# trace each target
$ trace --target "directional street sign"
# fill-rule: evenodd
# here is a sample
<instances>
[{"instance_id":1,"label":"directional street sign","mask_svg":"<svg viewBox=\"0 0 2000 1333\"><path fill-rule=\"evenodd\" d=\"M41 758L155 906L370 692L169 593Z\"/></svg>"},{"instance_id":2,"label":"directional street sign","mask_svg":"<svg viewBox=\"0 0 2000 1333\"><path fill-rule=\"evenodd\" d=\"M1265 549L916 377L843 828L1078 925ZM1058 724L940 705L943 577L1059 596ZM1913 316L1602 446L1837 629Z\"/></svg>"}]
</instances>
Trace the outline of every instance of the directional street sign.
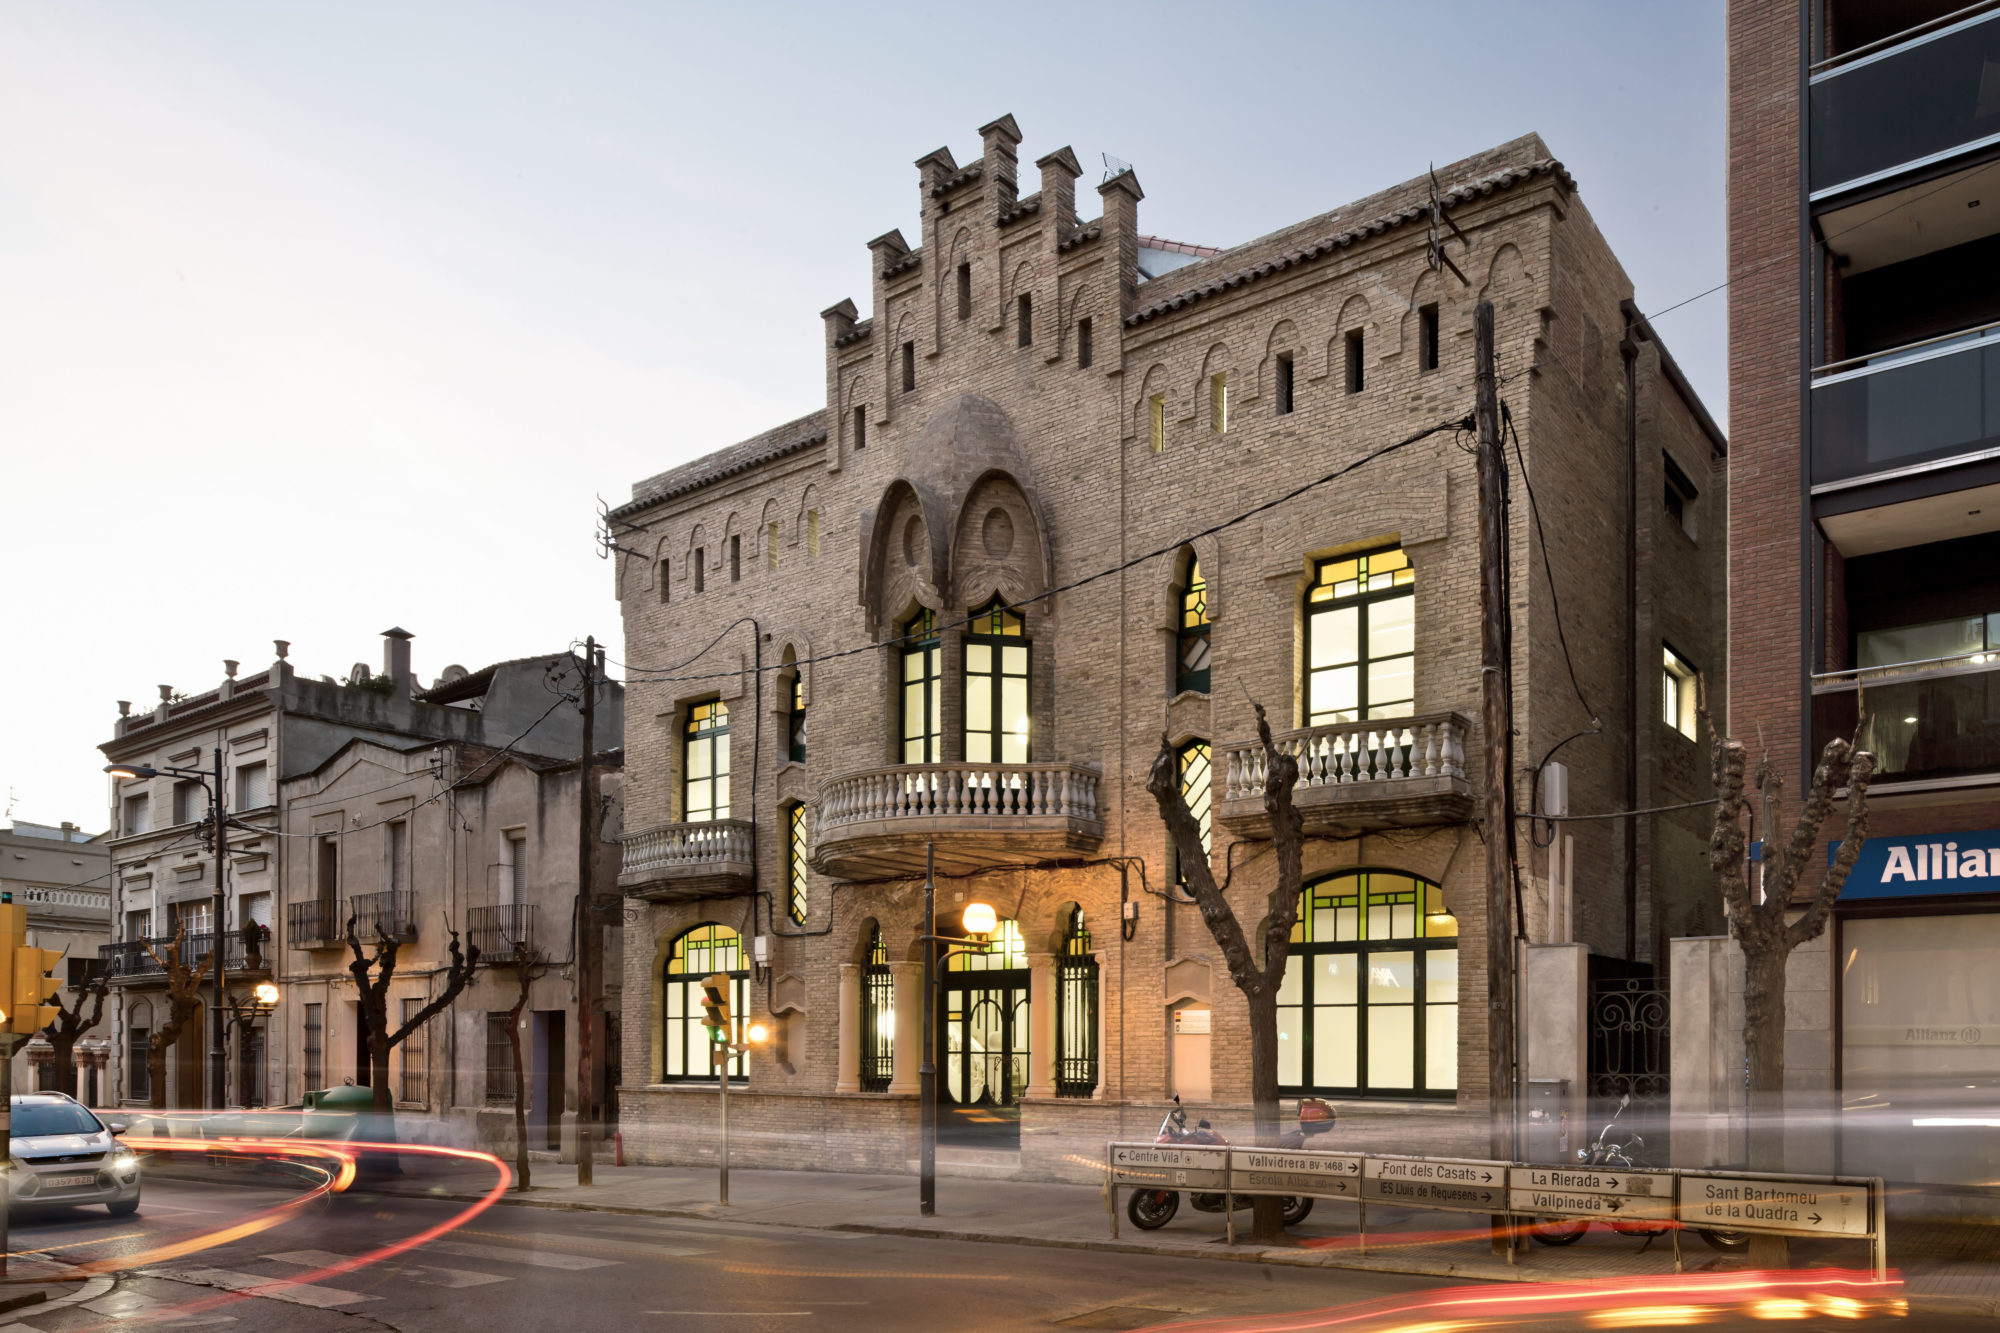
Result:
<instances>
[{"instance_id":1,"label":"directional street sign","mask_svg":"<svg viewBox=\"0 0 2000 1333\"><path fill-rule=\"evenodd\" d=\"M1681 1217L1689 1226L1811 1234L1866 1236L1871 1233L1868 1186L1860 1184L1839 1185L1810 1181L1683 1174L1680 1179Z\"/></svg>"},{"instance_id":2,"label":"directional street sign","mask_svg":"<svg viewBox=\"0 0 2000 1333\"><path fill-rule=\"evenodd\" d=\"M1381 1157L1365 1157L1361 1192L1364 1199L1408 1207L1484 1212L1504 1211L1507 1205L1507 1164L1492 1161Z\"/></svg>"},{"instance_id":3,"label":"directional street sign","mask_svg":"<svg viewBox=\"0 0 2000 1333\"><path fill-rule=\"evenodd\" d=\"M1220 1190L1225 1187L1229 1149L1225 1146L1111 1145L1112 1182L1157 1188L1199 1190Z\"/></svg>"},{"instance_id":4,"label":"directional street sign","mask_svg":"<svg viewBox=\"0 0 2000 1333\"><path fill-rule=\"evenodd\" d=\"M1233 1175L1231 1188L1236 1193L1345 1198L1358 1198L1362 1156L1355 1154L1234 1149L1232 1157Z\"/></svg>"},{"instance_id":5,"label":"directional street sign","mask_svg":"<svg viewBox=\"0 0 2000 1333\"><path fill-rule=\"evenodd\" d=\"M1673 1180L1669 1175L1601 1168L1568 1168L1545 1166L1515 1166L1509 1170L1510 1198L1513 1212L1549 1216L1579 1216L1609 1219L1626 1218L1666 1220L1672 1218Z\"/></svg>"}]
</instances>

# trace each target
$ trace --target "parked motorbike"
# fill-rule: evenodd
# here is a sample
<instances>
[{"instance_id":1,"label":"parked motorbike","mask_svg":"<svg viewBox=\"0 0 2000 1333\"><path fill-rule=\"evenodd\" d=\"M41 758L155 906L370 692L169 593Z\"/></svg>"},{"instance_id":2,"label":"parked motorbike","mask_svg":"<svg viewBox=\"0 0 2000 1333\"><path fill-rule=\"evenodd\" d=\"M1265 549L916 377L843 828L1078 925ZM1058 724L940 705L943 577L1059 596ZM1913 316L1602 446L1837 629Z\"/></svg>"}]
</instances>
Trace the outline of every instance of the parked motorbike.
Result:
<instances>
[{"instance_id":1,"label":"parked motorbike","mask_svg":"<svg viewBox=\"0 0 2000 1333\"><path fill-rule=\"evenodd\" d=\"M1177 1191L1158 1189L1134 1189L1127 1205L1128 1217L1136 1227L1150 1231L1166 1225L1178 1212L1180 1197ZM1154 1141L1161 1144L1225 1145L1228 1141L1203 1118L1190 1130L1186 1113L1177 1095ZM1297 1128L1280 1137L1279 1148L1302 1148L1311 1137L1332 1129L1335 1117L1331 1106L1320 1098L1302 1098ZM1287 1227L1301 1221L1313 1211L1313 1198L1286 1196L1281 1199L1282 1219ZM1198 1211L1223 1213L1228 1200L1222 1192L1192 1192L1189 1200ZM1233 1195L1234 1209L1241 1210L1253 1206L1253 1197Z\"/></svg>"},{"instance_id":2,"label":"parked motorbike","mask_svg":"<svg viewBox=\"0 0 2000 1333\"><path fill-rule=\"evenodd\" d=\"M1578 1163L1628 1171L1645 1169L1636 1159L1645 1151L1645 1140L1635 1132L1616 1142L1610 1139L1617 1121L1631 1101L1629 1095L1622 1096L1617 1110L1588 1148L1577 1150ZM1585 1234L1593 1220L1586 1218L1544 1220L1530 1225L1529 1231L1536 1241L1549 1246L1571 1245ZM1602 1224L1617 1233L1645 1237L1647 1245L1671 1229L1672 1223L1656 1219L1645 1220L1601 1219ZM1733 1253L1748 1249L1749 1238L1746 1232L1723 1230L1700 1230L1703 1240L1716 1250Z\"/></svg>"}]
</instances>

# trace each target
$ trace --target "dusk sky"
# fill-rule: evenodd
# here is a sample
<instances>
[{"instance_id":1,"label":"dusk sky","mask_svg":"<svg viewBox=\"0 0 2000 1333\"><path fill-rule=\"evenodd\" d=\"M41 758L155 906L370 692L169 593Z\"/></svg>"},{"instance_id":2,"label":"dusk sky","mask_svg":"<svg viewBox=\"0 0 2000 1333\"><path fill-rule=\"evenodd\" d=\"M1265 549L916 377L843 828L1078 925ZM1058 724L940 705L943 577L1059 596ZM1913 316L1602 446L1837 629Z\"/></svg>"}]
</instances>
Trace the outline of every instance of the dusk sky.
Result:
<instances>
[{"instance_id":1,"label":"dusk sky","mask_svg":"<svg viewBox=\"0 0 2000 1333\"><path fill-rule=\"evenodd\" d=\"M597 496L617 504L637 480L823 405L822 309L848 296L868 313L867 240L897 226L917 241L917 158L944 143L963 161L978 157L977 126L1011 111L1024 131L1023 163L1068 143L1087 168L1079 199L1091 213L1104 152L1136 166L1146 233L1232 246L1531 130L1543 135L1631 276L1642 310L1663 310L1723 281L1723 57L1721 4L1531 3L913 6L443 3L212 3L13 4L0 11L0 457L5 459L7 593L0 782L18 819L105 827L103 757L120 698L150 709L163 682L192 694L215 686L229 657L261 670L281 637L308 676L379 665L383 628L411 629L418 676L561 648L593 633L623 656L610 570L592 544ZM1718 292L1662 317L1659 332L1724 422L1725 298Z\"/></svg>"}]
</instances>

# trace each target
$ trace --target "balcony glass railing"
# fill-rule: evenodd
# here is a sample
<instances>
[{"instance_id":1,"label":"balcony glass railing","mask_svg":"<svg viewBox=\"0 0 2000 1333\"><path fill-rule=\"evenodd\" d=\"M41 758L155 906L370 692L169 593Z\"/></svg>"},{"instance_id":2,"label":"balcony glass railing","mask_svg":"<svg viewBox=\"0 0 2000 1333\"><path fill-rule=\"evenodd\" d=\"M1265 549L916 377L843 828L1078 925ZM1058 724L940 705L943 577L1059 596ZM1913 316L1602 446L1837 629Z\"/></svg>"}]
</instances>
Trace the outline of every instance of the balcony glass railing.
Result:
<instances>
[{"instance_id":1,"label":"balcony glass railing","mask_svg":"<svg viewBox=\"0 0 2000 1333\"><path fill-rule=\"evenodd\" d=\"M1842 187L1855 186L2000 140L2000 41L2000 12L1991 11L1834 64L1812 75L1810 97L1810 188L1815 197Z\"/></svg>"},{"instance_id":2,"label":"balcony glass railing","mask_svg":"<svg viewBox=\"0 0 2000 1333\"><path fill-rule=\"evenodd\" d=\"M1861 743L1877 755L1877 782L2000 774L2000 652L1981 652L1928 661L1815 676L1813 687L1814 750L1835 736L1852 737L1858 709L1864 700L1870 721Z\"/></svg>"},{"instance_id":3,"label":"balcony glass railing","mask_svg":"<svg viewBox=\"0 0 2000 1333\"><path fill-rule=\"evenodd\" d=\"M2000 325L1992 325L1824 368L1815 375L1812 388L1812 481L1818 486L2000 449Z\"/></svg>"}]
</instances>

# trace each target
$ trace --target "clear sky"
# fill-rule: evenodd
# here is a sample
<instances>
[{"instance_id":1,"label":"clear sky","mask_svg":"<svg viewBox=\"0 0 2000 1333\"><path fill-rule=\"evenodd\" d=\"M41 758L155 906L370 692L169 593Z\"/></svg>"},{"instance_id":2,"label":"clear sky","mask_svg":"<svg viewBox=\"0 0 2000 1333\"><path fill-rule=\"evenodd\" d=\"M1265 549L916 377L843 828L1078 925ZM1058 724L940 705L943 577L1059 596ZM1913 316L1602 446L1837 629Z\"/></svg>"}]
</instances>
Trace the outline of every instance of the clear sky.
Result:
<instances>
[{"instance_id":1,"label":"clear sky","mask_svg":"<svg viewBox=\"0 0 2000 1333\"><path fill-rule=\"evenodd\" d=\"M593 632L622 656L609 570L591 542L596 496L622 501L633 481L823 405L821 308L870 293L864 241L897 226L918 238L916 158L943 144L974 160L978 125L1011 111L1023 129L1023 162L1069 143L1095 180L1101 152L1136 165L1147 232L1216 246L1239 243L1532 129L1563 159L1650 311L1722 281L1723 71L1721 0L1252 4L765 5L254 0L81 4L29 1L0 8L0 548L8 580L0 668L0 780L19 819L105 825L102 756L121 697L146 710L164 682L191 693L215 686L227 657L259 670L283 637L300 672L340 676L357 660L379 666L381 629L410 628L418 675L556 649ZM1719 419L1724 419L1724 297L1715 294L1664 317L1659 329Z\"/></svg>"}]
</instances>

